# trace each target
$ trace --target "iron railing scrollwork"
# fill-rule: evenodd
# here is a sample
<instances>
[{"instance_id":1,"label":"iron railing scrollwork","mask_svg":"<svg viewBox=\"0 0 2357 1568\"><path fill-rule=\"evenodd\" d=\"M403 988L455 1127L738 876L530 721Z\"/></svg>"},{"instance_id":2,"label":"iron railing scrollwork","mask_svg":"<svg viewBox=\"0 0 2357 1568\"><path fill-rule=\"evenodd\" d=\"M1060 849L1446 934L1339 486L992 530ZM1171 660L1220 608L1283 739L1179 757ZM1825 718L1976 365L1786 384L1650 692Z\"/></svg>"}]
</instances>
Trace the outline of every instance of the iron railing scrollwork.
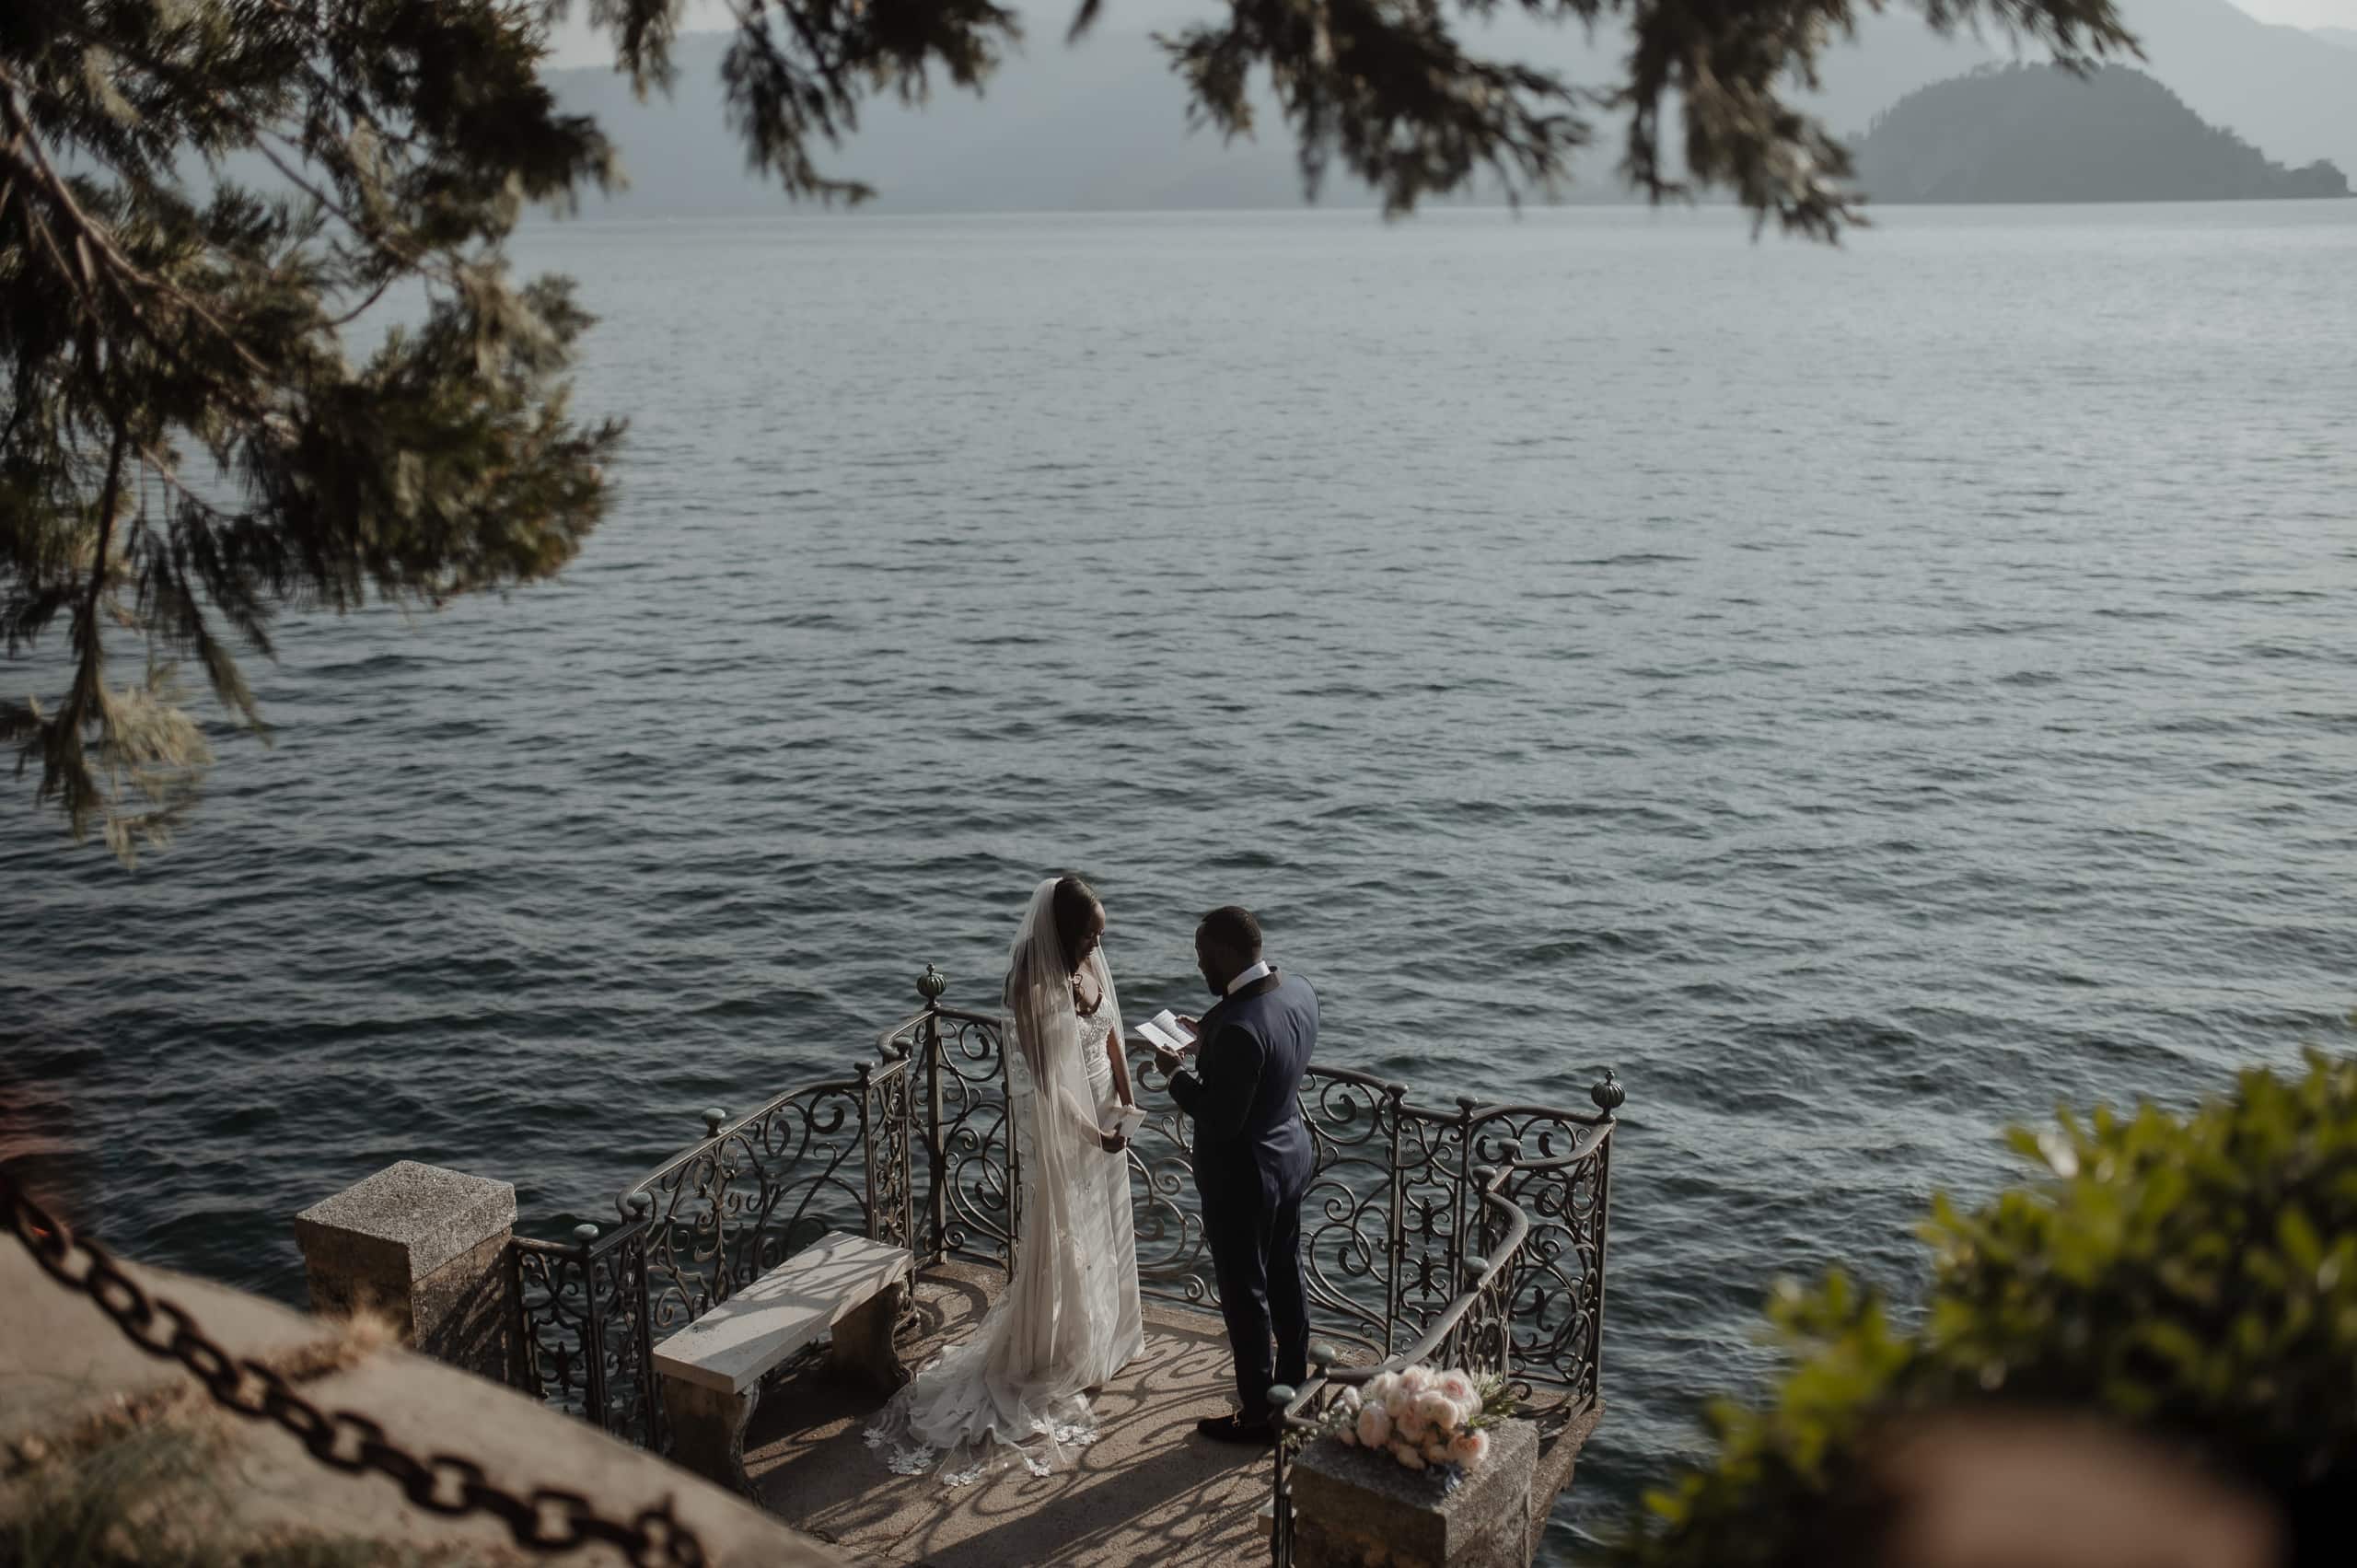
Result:
<instances>
[{"instance_id":1,"label":"iron railing scrollwork","mask_svg":"<svg viewBox=\"0 0 2357 1568\"><path fill-rule=\"evenodd\" d=\"M1271 1562L1275 1568L1289 1568L1293 1559L1292 1465L1297 1442L1316 1431L1343 1388L1362 1386L1379 1373L1422 1364L1459 1368L1474 1374L1498 1376L1526 1398L1531 1389L1517 1371L1515 1354L1520 1340L1514 1319L1517 1283L1530 1266L1527 1254L1538 1232L1525 1211L1507 1192L1534 1172L1573 1164L1608 1144L1609 1116L1602 1121L1587 1152L1536 1162L1520 1161L1518 1145L1510 1141L1490 1145L1504 1163L1469 1168L1470 1225L1480 1249L1463 1253L1458 1264L1458 1287L1446 1304L1431 1315L1415 1342L1363 1365L1341 1365L1330 1344L1313 1347L1311 1377L1300 1388L1271 1389L1272 1417L1281 1434L1271 1459Z\"/></svg>"},{"instance_id":2,"label":"iron railing scrollwork","mask_svg":"<svg viewBox=\"0 0 2357 1568\"><path fill-rule=\"evenodd\" d=\"M719 1112L706 1112L708 1135L624 1189L616 1204L624 1214L645 1211L651 1325L658 1339L678 1330L835 1227L901 1240L912 1227L909 1187L908 1061L860 1065L854 1077L792 1089L731 1123Z\"/></svg>"},{"instance_id":3,"label":"iron railing scrollwork","mask_svg":"<svg viewBox=\"0 0 2357 1568\"><path fill-rule=\"evenodd\" d=\"M1191 1122L1176 1109L1168 1097L1168 1079L1152 1050L1132 1050L1128 1062L1132 1087L1140 1106L1151 1108L1146 1121L1133 1131L1128 1156L1139 1282L1143 1295L1190 1307L1216 1306L1208 1244L1193 1189Z\"/></svg>"},{"instance_id":4,"label":"iron railing scrollwork","mask_svg":"<svg viewBox=\"0 0 2357 1568\"><path fill-rule=\"evenodd\" d=\"M792 1088L736 1121L707 1111L705 1136L625 1188L616 1202L625 1224L610 1237L574 1245L518 1241L514 1255L526 1320L518 1379L621 1434L660 1446L660 1400L650 1396L650 1346L831 1229L849 1229L909 1249L924 1267L959 1260L1010 1271L1021 1231L1022 1138L1010 1122L1006 1051L998 1018L942 1005L943 979L930 965L918 988L924 1008L878 1035L876 1056L846 1078ZM1459 1100L1451 1111L1413 1104L1405 1086L1346 1069L1312 1068L1300 1100L1315 1158L1303 1209L1303 1264L1321 1365L1302 1389L1285 1390L1282 1423L1301 1432L1336 1391L1383 1368L1438 1357L1581 1409L1597 1400L1612 1131L1623 1093L1609 1070L1592 1093L1596 1112ZM1193 1181L1191 1123L1170 1106L1157 1059L1137 1050L1130 1074L1150 1113L1129 1151L1141 1293L1196 1308L1216 1307L1217 1293ZM1290 1556L1289 1445L1275 1458L1275 1561Z\"/></svg>"},{"instance_id":5,"label":"iron railing scrollwork","mask_svg":"<svg viewBox=\"0 0 2357 1568\"><path fill-rule=\"evenodd\" d=\"M668 1446L660 1399L655 1386L644 1221L634 1221L600 1237L595 1225L582 1225L570 1244L516 1237L508 1248L509 1297L514 1312L511 1381L517 1387L614 1434L660 1453Z\"/></svg>"},{"instance_id":6,"label":"iron railing scrollwork","mask_svg":"<svg viewBox=\"0 0 2357 1568\"><path fill-rule=\"evenodd\" d=\"M1528 1381L1558 1388L1575 1402L1591 1401L1598 1393L1606 1242L1608 1217L1611 1122L1559 1124L1553 1113L1491 1112L1491 1126L1514 1131L1496 1134L1504 1148L1537 1152L1507 1163L1500 1193L1527 1215L1533 1233L1518 1255L1509 1295L1515 1359Z\"/></svg>"},{"instance_id":7,"label":"iron railing scrollwork","mask_svg":"<svg viewBox=\"0 0 2357 1568\"><path fill-rule=\"evenodd\" d=\"M863 1063L857 1071L865 1105L862 1121L866 1192L866 1233L871 1238L914 1250L917 1238L911 1173L913 1123L911 1074L906 1061L889 1061L880 1068Z\"/></svg>"},{"instance_id":8,"label":"iron railing scrollwork","mask_svg":"<svg viewBox=\"0 0 2357 1568\"><path fill-rule=\"evenodd\" d=\"M923 1081L923 1120L912 1128L911 1143L922 1140L926 1169L925 1225L913 1249L928 1265L958 1259L1012 1271L1014 1241L1019 1226L1020 1148L1008 1121L1007 1067L998 1019L939 1005L937 989L928 993L926 1010L882 1034L878 1053L891 1061L908 1062Z\"/></svg>"}]
</instances>

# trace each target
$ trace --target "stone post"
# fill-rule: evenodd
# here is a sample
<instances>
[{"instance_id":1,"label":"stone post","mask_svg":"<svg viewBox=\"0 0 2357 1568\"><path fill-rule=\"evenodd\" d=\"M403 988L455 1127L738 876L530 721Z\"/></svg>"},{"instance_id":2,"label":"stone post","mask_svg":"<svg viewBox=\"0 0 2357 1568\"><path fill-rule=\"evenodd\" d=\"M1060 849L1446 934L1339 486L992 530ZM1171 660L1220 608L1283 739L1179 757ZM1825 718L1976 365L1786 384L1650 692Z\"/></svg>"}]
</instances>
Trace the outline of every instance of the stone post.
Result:
<instances>
[{"instance_id":1,"label":"stone post","mask_svg":"<svg viewBox=\"0 0 2357 1568\"><path fill-rule=\"evenodd\" d=\"M1290 1466L1295 1537L1294 1562L1302 1568L1528 1568L1535 1539L1531 1525L1532 1493L1538 1446L1538 1429L1528 1422L1510 1419L1491 1428L1491 1456L1479 1469L1462 1471L1452 1488L1446 1471L1408 1469L1392 1459L1326 1436L1309 1445Z\"/></svg>"},{"instance_id":2,"label":"stone post","mask_svg":"<svg viewBox=\"0 0 2357 1568\"><path fill-rule=\"evenodd\" d=\"M391 1318L408 1342L423 1353L500 1381L507 1380L512 1333L511 1278L506 1257L517 1210L513 1185L411 1161L399 1162L299 1214L294 1221L315 1312L335 1316L369 1307Z\"/></svg>"}]
</instances>

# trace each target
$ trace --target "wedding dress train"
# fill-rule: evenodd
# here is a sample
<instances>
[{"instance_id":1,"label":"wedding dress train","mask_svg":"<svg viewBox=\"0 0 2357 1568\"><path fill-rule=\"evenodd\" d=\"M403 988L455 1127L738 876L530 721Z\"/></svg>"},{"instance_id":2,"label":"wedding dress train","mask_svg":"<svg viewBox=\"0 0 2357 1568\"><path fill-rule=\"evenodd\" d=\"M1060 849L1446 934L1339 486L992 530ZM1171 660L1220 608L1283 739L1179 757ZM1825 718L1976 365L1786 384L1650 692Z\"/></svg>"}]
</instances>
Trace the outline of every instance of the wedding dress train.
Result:
<instances>
[{"instance_id":1,"label":"wedding dress train","mask_svg":"<svg viewBox=\"0 0 2357 1568\"><path fill-rule=\"evenodd\" d=\"M867 1441L899 1474L936 1470L946 1484L967 1484L1010 1462L1044 1475L1097 1435L1086 1391L1105 1382L1144 1348L1127 1155L1106 1152L1100 1139L1118 1098L1104 1040L1120 1017L1116 994L1101 948L1086 961L1101 999L1088 1018L1079 1016L1052 918L1052 877L1035 889L1010 956L1002 1024L1009 1082L1009 1124L1020 1154L1020 1228L1010 1281L972 1335L929 1363L867 1430Z\"/></svg>"}]
</instances>

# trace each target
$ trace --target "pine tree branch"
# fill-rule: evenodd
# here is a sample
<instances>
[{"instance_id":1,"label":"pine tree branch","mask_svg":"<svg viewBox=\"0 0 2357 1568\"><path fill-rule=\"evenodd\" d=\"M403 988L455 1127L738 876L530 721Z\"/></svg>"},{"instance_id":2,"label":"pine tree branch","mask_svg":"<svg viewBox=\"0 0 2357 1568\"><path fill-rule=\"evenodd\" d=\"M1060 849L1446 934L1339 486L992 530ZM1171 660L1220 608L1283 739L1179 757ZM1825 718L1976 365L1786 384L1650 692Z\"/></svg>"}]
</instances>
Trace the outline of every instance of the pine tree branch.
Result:
<instances>
[{"instance_id":1,"label":"pine tree branch","mask_svg":"<svg viewBox=\"0 0 2357 1568\"><path fill-rule=\"evenodd\" d=\"M168 679L174 663L201 661L217 700L250 728L261 724L233 654L270 650L266 621L279 606L351 607L370 592L425 598L544 578L570 560L605 509L602 467L620 427L575 425L562 378L586 320L559 283L511 284L504 254L520 201L556 200L610 173L612 148L590 122L563 113L534 70L542 46L518 0L378 0L327 6L264 0L191 13L115 3L41 5L29 39L0 6L0 452L9 484L0 528L0 638L10 655L45 625L71 619L60 701L0 704L0 727L22 773L42 758L35 800L65 817L77 842L100 825L120 857L181 809L207 751ZM428 319L354 366L337 336L409 279L426 284ZM110 683L116 626L145 641L151 677L145 689ZM201 487L180 470L202 447L221 466ZM228 178L225 159L250 156L271 174ZM823 88L804 68L798 101L816 104ZM214 171L209 201L190 171L194 157Z\"/></svg>"},{"instance_id":2,"label":"pine tree branch","mask_svg":"<svg viewBox=\"0 0 2357 1568\"><path fill-rule=\"evenodd\" d=\"M389 273L375 287L348 310L327 319L326 326L332 331L340 331L356 320L377 304L397 282L402 281L403 274L396 270Z\"/></svg>"},{"instance_id":3,"label":"pine tree branch","mask_svg":"<svg viewBox=\"0 0 2357 1568\"><path fill-rule=\"evenodd\" d=\"M435 260L429 252L412 243L400 243L392 232L375 226L352 211L343 201L325 192L295 168L271 145L272 139L287 141L284 134L248 124L254 146L285 180L341 221L354 236L395 266L357 308L327 322L339 330L374 305L403 273L421 273L453 288L459 286L454 269Z\"/></svg>"},{"instance_id":4,"label":"pine tree branch","mask_svg":"<svg viewBox=\"0 0 2357 1568\"><path fill-rule=\"evenodd\" d=\"M100 613L109 580L114 518L121 503L122 471L131 440L120 414L115 416L105 476L99 497L97 539L87 585L70 633L75 659L75 677L56 715L48 721L43 779L37 798L64 797L72 834L77 842L86 839L89 816L99 804L99 785L89 768L83 733L96 709L103 728L104 648Z\"/></svg>"},{"instance_id":5,"label":"pine tree branch","mask_svg":"<svg viewBox=\"0 0 2357 1568\"><path fill-rule=\"evenodd\" d=\"M422 249L399 238L324 189L274 145L273 141L299 154L299 144L284 131L265 124L230 104L216 106L284 180L343 223L353 235L394 265L392 270L356 307L326 321L328 328L339 331L376 304L405 270L424 272L447 285L457 286L449 268L435 266ZM111 42L109 47L158 78L177 83L184 91L207 92L210 86L187 68L154 53ZM414 144L411 137L388 134L377 120L345 102L353 122L346 134L363 128L386 144L406 147ZM327 100L349 98L307 61L302 69L315 94ZM270 7L290 21L311 26L317 21L281 3Z\"/></svg>"},{"instance_id":6,"label":"pine tree branch","mask_svg":"<svg viewBox=\"0 0 2357 1568\"><path fill-rule=\"evenodd\" d=\"M12 139L1 151L35 180L45 198L74 228L76 250L85 269L85 309L93 327L100 327L95 263L87 253L93 250L108 262L108 281L142 329L158 347L195 370L145 318L130 294L131 282L180 308L210 329L252 373L269 381L273 374L249 347L243 335L227 326L203 304L170 282L149 273L122 250L108 226L87 215L74 195L70 184L58 175L17 98L18 85L4 65L0 67L0 117L6 120Z\"/></svg>"},{"instance_id":7,"label":"pine tree branch","mask_svg":"<svg viewBox=\"0 0 2357 1568\"><path fill-rule=\"evenodd\" d=\"M854 95L843 77L839 64L830 60L798 7L786 0L776 7L800 40L827 87L830 97L847 107L855 102ZM752 14L762 18L765 26L769 0L752 0ZM744 11L731 5L741 29L749 25ZM832 142L836 138L830 122L819 128ZM855 114L846 113L846 128L855 128Z\"/></svg>"},{"instance_id":8,"label":"pine tree branch","mask_svg":"<svg viewBox=\"0 0 2357 1568\"><path fill-rule=\"evenodd\" d=\"M171 489L209 517L226 520L230 516L216 504L198 494L179 474L175 467L150 443L136 443L136 452L142 462Z\"/></svg>"}]
</instances>

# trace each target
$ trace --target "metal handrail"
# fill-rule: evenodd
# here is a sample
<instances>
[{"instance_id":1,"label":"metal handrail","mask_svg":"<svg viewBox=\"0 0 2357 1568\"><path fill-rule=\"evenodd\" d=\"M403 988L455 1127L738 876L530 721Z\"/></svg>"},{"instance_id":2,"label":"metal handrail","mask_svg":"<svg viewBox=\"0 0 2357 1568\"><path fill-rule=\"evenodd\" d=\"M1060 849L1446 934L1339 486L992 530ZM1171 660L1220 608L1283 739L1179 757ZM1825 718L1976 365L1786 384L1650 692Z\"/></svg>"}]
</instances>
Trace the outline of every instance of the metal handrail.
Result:
<instances>
[{"instance_id":1,"label":"metal handrail","mask_svg":"<svg viewBox=\"0 0 2357 1568\"><path fill-rule=\"evenodd\" d=\"M516 1235L505 1251L506 1282L517 1318L510 1348L510 1385L570 1409L567 1355L578 1356L582 1378L580 1416L611 1434L630 1441L634 1434L659 1453L667 1445L660 1403L655 1390L645 1281L645 1221L636 1219L601 1234L594 1224L579 1225L569 1243ZM564 1341L565 1315L556 1306L564 1294L568 1270L576 1276L582 1295L575 1344ZM543 1342L535 1335L529 1285L539 1286L557 1339ZM628 1400L617 1400L611 1378L617 1370L629 1377ZM636 1299L622 1307L619 1322L610 1321L605 1303ZM621 1344L612 1342L617 1331L627 1338ZM543 1354L552 1359L544 1376Z\"/></svg>"},{"instance_id":2,"label":"metal handrail","mask_svg":"<svg viewBox=\"0 0 2357 1568\"><path fill-rule=\"evenodd\" d=\"M859 1091L866 1082L861 1075L846 1079L829 1079L800 1085L771 1098L752 1111L731 1121L719 1110L706 1110L707 1137L679 1151L649 1172L623 1187L613 1201L618 1214L626 1221L642 1217L633 1200L645 1196L651 1203L650 1190L661 1180L713 1151L749 1125L754 1124L799 1098L827 1094L848 1094Z\"/></svg>"},{"instance_id":3,"label":"metal handrail","mask_svg":"<svg viewBox=\"0 0 2357 1568\"><path fill-rule=\"evenodd\" d=\"M798 1098L825 1094L855 1092L864 1085L861 1076L832 1078L803 1083L770 1098L751 1111L730 1121L718 1111L706 1110L707 1137L679 1151L648 1172L625 1185L615 1198L615 1210L625 1221L640 1217L632 1201L668 1176L713 1150L747 1127L759 1121ZM947 1018L968 1023L996 1025L997 1017L934 1003L877 1035L877 1055L886 1063L911 1055L908 1043L900 1038L931 1019Z\"/></svg>"},{"instance_id":4,"label":"metal handrail","mask_svg":"<svg viewBox=\"0 0 2357 1568\"><path fill-rule=\"evenodd\" d=\"M996 1026L1001 1022L998 1015L979 1013L967 1009L935 1003L877 1034L877 1053L888 1060L909 1053L904 1050L896 1051L892 1048L902 1035L931 1018L945 1018L969 1023Z\"/></svg>"},{"instance_id":5,"label":"metal handrail","mask_svg":"<svg viewBox=\"0 0 2357 1568\"><path fill-rule=\"evenodd\" d=\"M1288 1436L1317 1429L1312 1409L1382 1373L1451 1354L1493 1364L1523 1399L1538 1384L1565 1384L1580 1410L1598 1398L1605 1230L1608 1223L1610 1141L1624 1094L1609 1068L1590 1092L1596 1111L1459 1097L1449 1110L1411 1102L1406 1086L1347 1067L1313 1067L1304 1081L1304 1109L1329 1144L1341 1207L1329 1217L1364 1265L1343 1271L1378 1289L1382 1304L1350 1305L1348 1282L1325 1285L1324 1304L1380 1325L1371 1340L1331 1330L1377 1356L1370 1365L1343 1366L1329 1343L1313 1346L1312 1374L1300 1387L1271 1389L1271 1419ZM923 1267L957 1256L1012 1263L1020 1231L1020 1140L1005 1119L1005 1043L1001 1016L941 1004L946 982L930 965L917 988L925 1006L875 1035L876 1060L859 1063L853 1075L803 1083L737 1118L705 1111L706 1135L622 1188L614 1205L626 1223L651 1225L666 1182L677 1188L699 1160L724 1161L730 1139L759 1139L767 1125L831 1097L854 1098L863 1148L836 1154L865 1163L869 1231L912 1249ZM1547 1338L1546 1278L1569 1285L1534 1214L1545 1215L1549 1237L1567 1228L1581 1236L1585 1265L1566 1330ZM1290 1559L1289 1440L1276 1447L1272 1554L1280 1568ZM1588 1193L1585 1222L1553 1209L1543 1179L1558 1173ZM1532 1302L1526 1365L1516 1366L1515 1311L1526 1293ZM1144 1164L1152 1192L1178 1199L1163 1164ZM1182 1254L1167 1263L1187 1279L1189 1304L1203 1294ZM1175 1170L1191 1164L1188 1138L1174 1123ZM1389 1353L1396 1330L1421 1328L1414 1343ZM1452 1272L1458 1288L1445 1303L1435 1294ZM714 1283L715 1298L728 1290L725 1269ZM984 1187L966 1173L980 1160Z\"/></svg>"},{"instance_id":6,"label":"metal handrail","mask_svg":"<svg viewBox=\"0 0 2357 1568\"><path fill-rule=\"evenodd\" d=\"M1311 1376L1297 1388L1279 1385L1269 1390L1272 1420L1280 1434L1271 1458L1271 1560L1273 1568L1291 1568L1293 1526L1289 1478L1294 1435L1318 1430L1321 1423L1306 1414L1312 1405L1331 1401L1329 1389L1362 1386L1381 1375L1418 1365L1440 1352L1501 1276L1515 1266L1532 1229L1527 1212L1500 1192L1511 1178L1565 1170L1594 1158L1614 1130L1613 1106L1604 1105L1599 1094L1600 1115L1567 1154L1534 1160L1510 1159L1502 1165L1479 1167L1482 1204L1505 1213L1507 1229L1489 1257L1468 1256L1462 1265L1468 1276L1465 1288L1434 1316L1416 1343L1371 1365L1338 1366L1330 1346L1311 1346ZM1510 1318L1504 1355L1512 1356ZM1548 1116L1561 1115L1550 1108L1532 1108ZM1485 1107L1477 1121L1492 1113ZM1504 1372L1512 1378L1510 1360Z\"/></svg>"},{"instance_id":7,"label":"metal handrail","mask_svg":"<svg viewBox=\"0 0 2357 1568\"><path fill-rule=\"evenodd\" d=\"M1484 1167L1481 1202L1508 1216L1505 1241L1488 1257L1469 1255L1462 1264L1468 1277L1464 1287L1432 1320L1417 1342L1370 1365L1347 1366L1313 1357L1313 1375L1296 1390L1280 1385L1270 1393L1282 1424L1298 1431L1317 1424L1300 1415L1314 1398L1330 1386L1359 1386L1387 1371L1395 1372L1422 1363L1441 1349L1499 1277L1514 1264L1532 1228L1527 1212L1497 1191L1515 1173L1570 1167L1586 1156L1577 1156L1539 1162L1517 1162L1499 1167Z\"/></svg>"}]
</instances>

